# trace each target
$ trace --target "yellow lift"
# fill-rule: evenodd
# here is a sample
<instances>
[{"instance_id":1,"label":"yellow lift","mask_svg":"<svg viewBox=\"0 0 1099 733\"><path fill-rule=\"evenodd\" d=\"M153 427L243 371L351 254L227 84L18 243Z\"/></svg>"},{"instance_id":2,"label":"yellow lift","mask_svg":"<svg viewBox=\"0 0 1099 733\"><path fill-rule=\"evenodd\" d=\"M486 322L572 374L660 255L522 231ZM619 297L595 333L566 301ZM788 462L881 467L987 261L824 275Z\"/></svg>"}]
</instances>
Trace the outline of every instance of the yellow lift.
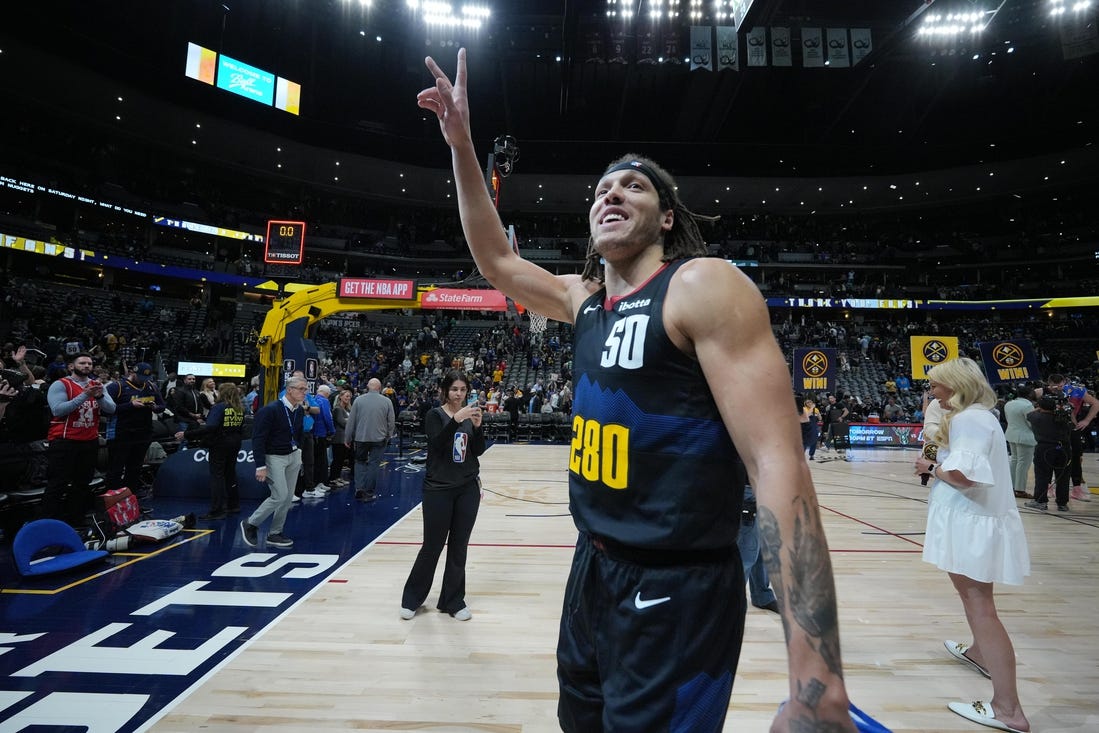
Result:
<instances>
[{"instance_id":1,"label":"yellow lift","mask_svg":"<svg viewBox=\"0 0 1099 733\"><path fill-rule=\"evenodd\" d=\"M304 317L308 319L306 334L318 322L324 318L341 312L361 312L403 309L420 309L422 294L434 289L434 285L417 289L415 299L343 298L338 296L338 283L332 282L302 289L272 304L272 308L267 314L257 342L260 363L264 371L262 404L266 404L277 399L283 362L283 344L288 324Z\"/></svg>"}]
</instances>

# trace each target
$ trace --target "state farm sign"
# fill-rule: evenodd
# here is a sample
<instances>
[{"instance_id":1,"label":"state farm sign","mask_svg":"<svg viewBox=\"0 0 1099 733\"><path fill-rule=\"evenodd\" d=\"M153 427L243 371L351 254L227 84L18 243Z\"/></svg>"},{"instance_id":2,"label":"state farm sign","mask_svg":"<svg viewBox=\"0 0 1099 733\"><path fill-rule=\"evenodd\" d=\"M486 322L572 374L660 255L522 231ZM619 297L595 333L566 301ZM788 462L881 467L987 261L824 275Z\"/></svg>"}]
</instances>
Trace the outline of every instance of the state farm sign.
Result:
<instances>
[{"instance_id":1,"label":"state farm sign","mask_svg":"<svg viewBox=\"0 0 1099 733\"><path fill-rule=\"evenodd\" d=\"M505 296L500 291L485 289L446 289L440 288L422 294L421 307L425 309L489 310L494 311L505 311L507 308Z\"/></svg>"}]
</instances>

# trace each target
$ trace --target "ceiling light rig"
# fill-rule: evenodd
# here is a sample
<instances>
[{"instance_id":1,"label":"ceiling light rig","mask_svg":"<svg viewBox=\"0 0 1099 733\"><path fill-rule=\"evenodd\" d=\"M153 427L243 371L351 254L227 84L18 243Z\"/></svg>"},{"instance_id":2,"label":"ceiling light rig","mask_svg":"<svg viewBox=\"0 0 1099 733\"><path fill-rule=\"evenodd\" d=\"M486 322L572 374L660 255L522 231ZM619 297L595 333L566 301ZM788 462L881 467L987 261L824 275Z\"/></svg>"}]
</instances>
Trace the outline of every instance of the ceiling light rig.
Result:
<instances>
[{"instance_id":1,"label":"ceiling light rig","mask_svg":"<svg viewBox=\"0 0 1099 733\"><path fill-rule=\"evenodd\" d=\"M996 10L982 10L962 12L932 13L926 16L917 33L920 37L950 41L968 34L975 35L983 31L988 25L996 14Z\"/></svg>"},{"instance_id":2,"label":"ceiling light rig","mask_svg":"<svg viewBox=\"0 0 1099 733\"><path fill-rule=\"evenodd\" d=\"M606 16L609 18L619 18L625 22L629 22L633 18L634 12L631 6L632 0L606 0Z\"/></svg>"},{"instance_id":3,"label":"ceiling light rig","mask_svg":"<svg viewBox=\"0 0 1099 733\"><path fill-rule=\"evenodd\" d=\"M480 30L491 14L490 8L486 5L464 4L457 11L451 3L440 0L407 0L407 6L414 13L418 13L425 24L430 27L455 28L463 28L469 30Z\"/></svg>"}]
</instances>

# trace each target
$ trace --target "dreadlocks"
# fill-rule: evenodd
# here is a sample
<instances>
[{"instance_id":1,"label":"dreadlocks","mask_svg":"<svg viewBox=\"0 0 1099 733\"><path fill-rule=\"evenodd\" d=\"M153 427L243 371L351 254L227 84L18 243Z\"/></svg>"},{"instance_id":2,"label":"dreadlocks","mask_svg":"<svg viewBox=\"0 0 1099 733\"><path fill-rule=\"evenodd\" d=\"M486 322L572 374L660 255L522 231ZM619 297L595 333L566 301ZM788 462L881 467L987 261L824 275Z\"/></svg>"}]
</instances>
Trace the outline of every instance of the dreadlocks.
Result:
<instances>
[{"instance_id":1,"label":"dreadlocks","mask_svg":"<svg viewBox=\"0 0 1099 733\"><path fill-rule=\"evenodd\" d=\"M699 229L698 221L715 222L720 217L699 215L688 209L678 197L675 181L667 171L649 158L628 154L610 163L602 176L618 170L633 169L645 175L652 183L658 195L661 210L673 210L673 226L664 236L662 261L667 262L708 254L708 247ZM594 249L594 237L590 236L584 269L582 273L582 279L604 282L604 271L600 256Z\"/></svg>"}]
</instances>

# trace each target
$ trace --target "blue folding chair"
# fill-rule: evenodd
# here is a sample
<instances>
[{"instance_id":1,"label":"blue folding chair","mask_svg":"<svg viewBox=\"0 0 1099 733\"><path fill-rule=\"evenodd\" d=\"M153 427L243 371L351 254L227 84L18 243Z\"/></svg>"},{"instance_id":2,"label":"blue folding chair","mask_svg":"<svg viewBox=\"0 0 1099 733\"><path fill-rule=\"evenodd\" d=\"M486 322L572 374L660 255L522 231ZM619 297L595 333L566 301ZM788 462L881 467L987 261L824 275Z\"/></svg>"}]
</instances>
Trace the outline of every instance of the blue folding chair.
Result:
<instances>
[{"instance_id":1,"label":"blue folding chair","mask_svg":"<svg viewBox=\"0 0 1099 733\"><path fill-rule=\"evenodd\" d=\"M27 523L17 533L13 542L13 556L20 576L36 576L68 570L102 559L110 553L104 550L87 550L76 530L64 522L53 519L41 519Z\"/></svg>"}]
</instances>

